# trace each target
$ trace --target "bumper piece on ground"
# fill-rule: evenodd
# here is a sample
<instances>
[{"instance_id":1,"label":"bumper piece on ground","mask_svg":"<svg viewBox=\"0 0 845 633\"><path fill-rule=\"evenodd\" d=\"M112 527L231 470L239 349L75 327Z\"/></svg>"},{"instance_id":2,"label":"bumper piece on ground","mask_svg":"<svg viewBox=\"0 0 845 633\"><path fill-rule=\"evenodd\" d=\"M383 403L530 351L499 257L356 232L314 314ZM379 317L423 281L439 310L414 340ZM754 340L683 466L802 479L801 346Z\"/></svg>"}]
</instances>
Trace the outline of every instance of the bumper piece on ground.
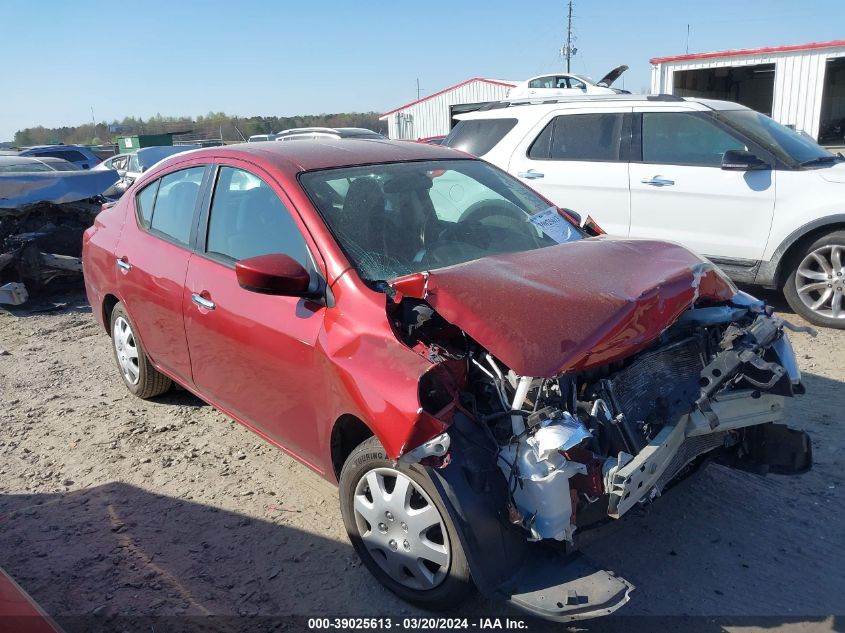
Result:
<instances>
[{"instance_id":1,"label":"bumper piece on ground","mask_svg":"<svg viewBox=\"0 0 845 633\"><path fill-rule=\"evenodd\" d=\"M587 558L579 554L571 555L565 558L552 550L535 546L518 573L497 589L513 605L522 610L547 619L566 621L597 617L612 613L628 602L630 593L635 588L628 581L596 566Z\"/></svg>"}]
</instances>

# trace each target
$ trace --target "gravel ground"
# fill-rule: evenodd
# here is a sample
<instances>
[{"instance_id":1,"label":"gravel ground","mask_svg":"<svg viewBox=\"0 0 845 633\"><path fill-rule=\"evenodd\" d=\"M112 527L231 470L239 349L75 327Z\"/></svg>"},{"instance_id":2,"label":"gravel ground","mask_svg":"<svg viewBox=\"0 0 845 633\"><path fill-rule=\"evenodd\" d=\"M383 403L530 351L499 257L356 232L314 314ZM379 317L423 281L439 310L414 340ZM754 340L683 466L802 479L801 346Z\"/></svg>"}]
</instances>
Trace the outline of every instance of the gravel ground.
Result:
<instances>
[{"instance_id":1,"label":"gravel ground","mask_svg":"<svg viewBox=\"0 0 845 633\"><path fill-rule=\"evenodd\" d=\"M75 629L72 617L95 614L105 623L112 616L331 614L345 616L426 615L384 591L361 565L345 537L335 487L185 391L174 391L149 403L128 395L115 369L108 337L95 325L82 293L72 290L51 300L65 304L50 312L37 311L51 305L36 303L0 313L0 565L68 628ZM788 420L813 434L815 468L805 476L761 478L712 465L646 510L583 535L582 548L591 558L616 570L637 586L630 603L614 618L588 623L589 630L650 631L657 622L685 622L684 631L845 631L845 481L843 477L845 332L823 330L815 340L802 333L792 336L809 394L788 402ZM521 617L506 607L475 598L459 614ZM669 616L667 621L637 616ZM777 296L766 298L785 308Z\"/></svg>"}]
</instances>

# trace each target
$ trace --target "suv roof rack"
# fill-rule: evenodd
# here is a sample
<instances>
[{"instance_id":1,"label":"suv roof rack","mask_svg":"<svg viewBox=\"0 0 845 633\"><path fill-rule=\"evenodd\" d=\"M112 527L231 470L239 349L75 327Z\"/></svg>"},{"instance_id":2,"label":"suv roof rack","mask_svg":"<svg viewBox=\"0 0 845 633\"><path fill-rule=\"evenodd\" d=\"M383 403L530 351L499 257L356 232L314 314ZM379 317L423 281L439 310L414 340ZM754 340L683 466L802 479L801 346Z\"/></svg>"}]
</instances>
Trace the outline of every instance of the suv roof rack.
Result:
<instances>
[{"instance_id":1,"label":"suv roof rack","mask_svg":"<svg viewBox=\"0 0 845 633\"><path fill-rule=\"evenodd\" d=\"M614 101L656 101L679 102L686 101L683 97L667 94L645 95L623 94L606 95L580 95L545 98L531 97L490 102L478 108L479 112L522 105L543 105L559 103L570 103L613 100Z\"/></svg>"}]
</instances>

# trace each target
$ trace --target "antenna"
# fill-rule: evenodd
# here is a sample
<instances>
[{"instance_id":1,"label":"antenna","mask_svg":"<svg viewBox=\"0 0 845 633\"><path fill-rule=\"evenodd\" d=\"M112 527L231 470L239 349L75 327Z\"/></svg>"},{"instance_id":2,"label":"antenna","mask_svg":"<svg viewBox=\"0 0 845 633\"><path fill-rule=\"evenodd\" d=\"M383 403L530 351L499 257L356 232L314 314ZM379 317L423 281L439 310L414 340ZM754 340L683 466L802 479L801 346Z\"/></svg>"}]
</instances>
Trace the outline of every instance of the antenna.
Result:
<instances>
[{"instance_id":1,"label":"antenna","mask_svg":"<svg viewBox=\"0 0 845 633\"><path fill-rule=\"evenodd\" d=\"M567 26L566 43L560 50L560 54L566 59L566 71L570 73L571 61L571 57L575 56L577 52L577 49L574 45L575 38L572 31L572 22L573 0L568 0L568 9Z\"/></svg>"}]
</instances>

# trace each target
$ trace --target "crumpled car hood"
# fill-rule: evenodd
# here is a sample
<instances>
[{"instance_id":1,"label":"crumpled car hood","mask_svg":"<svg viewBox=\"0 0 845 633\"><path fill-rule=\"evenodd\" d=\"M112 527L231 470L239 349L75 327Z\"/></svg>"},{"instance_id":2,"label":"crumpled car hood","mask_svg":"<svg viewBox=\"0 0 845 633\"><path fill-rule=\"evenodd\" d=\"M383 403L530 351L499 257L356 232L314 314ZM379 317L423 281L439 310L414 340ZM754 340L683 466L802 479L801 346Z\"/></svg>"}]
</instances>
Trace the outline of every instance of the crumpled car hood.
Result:
<instances>
[{"instance_id":1,"label":"crumpled car hood","mask_svg":"<svg viewBox=\"0 0 845 633\"><path fill-rule=\"evenodd\" d=\"M56 204L62 204L90 198L101 194L118 181L120 175L114 170L80 170L77 171L41 172L6 174L0 176L0 209L17 209L40 202L50 202Z\"/></svg>"},{"instance_id":2,"label":"crumpled car hood","mask_svg":"<svg viewBox=\"0 0 845 633\"><path fill-rule=\"evenodd\" d=\"M518 374L536 377L553 377L563 372L581 370L618 360L647 347L701 296L726 302L737 290L713 265L679 245L664 242L600 237L529 251L494 256L424 273L416 273L393 280L390 284L397 292L396 301L403 295L426 300L443 318L460 328Z\"/></svg>"}]
</instances>

